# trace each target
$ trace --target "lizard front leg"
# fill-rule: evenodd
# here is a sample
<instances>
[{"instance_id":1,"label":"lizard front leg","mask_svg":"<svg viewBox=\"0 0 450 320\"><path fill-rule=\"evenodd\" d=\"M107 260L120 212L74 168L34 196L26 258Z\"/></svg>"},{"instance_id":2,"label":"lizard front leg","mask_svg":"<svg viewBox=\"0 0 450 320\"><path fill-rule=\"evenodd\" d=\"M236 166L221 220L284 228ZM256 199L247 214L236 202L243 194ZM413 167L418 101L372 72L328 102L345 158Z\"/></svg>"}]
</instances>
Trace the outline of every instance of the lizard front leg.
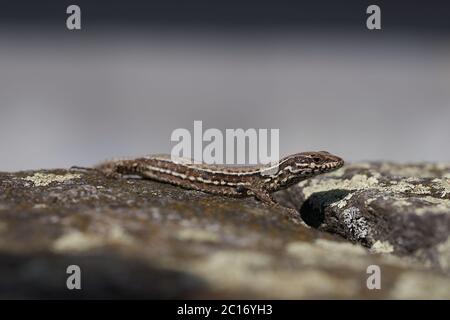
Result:
<instances>
[{"instance_id":1,"label":"lizard front leg","mask_svg":"<svg viewBox=\"0 0 450 320\"><path fill-rule=\"evenodd\" d=\"M254 196L255 198L268 205L275 208L283 210L287 210L289 213L289 217L294 220L298 222L299 213L298 211L292 208L287 207L283 206L275 201L271 195L270 193L265 190L257 188L251 187L247 187L247 190L251 192Z\"/></svg>"},{"instance_id":2,"label":"lizard front leg","mask_svg":"<svg viewBox=\"0 0 450 320\"><path fill-rule=\"evenodd\" d=\"M266 191L259 189L253 188L248 188L248 190L252 192L255 198L268 205L274 206L278 205L278 203L274 201L273 197Z\"/></svg>"}]
</instances>

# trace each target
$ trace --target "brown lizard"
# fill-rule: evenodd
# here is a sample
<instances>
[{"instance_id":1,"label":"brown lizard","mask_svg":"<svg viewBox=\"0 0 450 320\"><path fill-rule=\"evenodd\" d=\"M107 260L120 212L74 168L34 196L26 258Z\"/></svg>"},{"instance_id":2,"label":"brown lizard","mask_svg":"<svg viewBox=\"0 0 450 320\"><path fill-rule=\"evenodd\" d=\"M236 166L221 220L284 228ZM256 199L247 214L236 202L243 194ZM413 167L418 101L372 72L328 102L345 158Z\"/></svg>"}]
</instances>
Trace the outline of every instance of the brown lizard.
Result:
<instances>
[{"instance_id":1,"label":"brown lizard","mask_svg":"<svg viewBox=\"0 0 450 320\"><path fill-rule=\"evenodd\" d=\"M95 168L109 176L132 175L137 175L141 177L167 183L186 188L224 196L240 197L253 196L267 204L276 205L270 193L286 188L311 177L343 167L344 161L340 158L325 151L318 152L304 152L291 155L283 158L275 165L266 165L238 167L200 164L195 164L185 160L173 161L169 155L157 155L125 160L108 161L101 164Z\"/></svg>"}]
</instances>

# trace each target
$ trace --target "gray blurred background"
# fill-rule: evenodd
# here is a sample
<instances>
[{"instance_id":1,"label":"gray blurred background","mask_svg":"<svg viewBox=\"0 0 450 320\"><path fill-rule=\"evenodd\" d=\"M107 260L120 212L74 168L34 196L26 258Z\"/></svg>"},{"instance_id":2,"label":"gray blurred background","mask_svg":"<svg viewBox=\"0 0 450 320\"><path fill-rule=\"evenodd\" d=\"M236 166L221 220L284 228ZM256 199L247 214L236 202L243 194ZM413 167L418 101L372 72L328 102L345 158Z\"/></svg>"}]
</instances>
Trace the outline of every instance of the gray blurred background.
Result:
<instances>
[{"instance_id":1,"label":"gray blurred background","mask_svg":"<svg viewBox=\"0 0 450 320\"><path fill-rule=\"evenodd\" d=\"M203 120L203 128L280 128L280 154L309 150L328 150L350 161L370 160L417 161L450 161L450 8L442 1L398 1L394 4L381 1L324 1L312 2L288 1L212 2L210 1L71 1L21 1L2 4L0 18L0 171L91 165L107 158L169 152L174 144L169 141L172 131L177 128L193 129L193 120ZM82 9L82 31L66 30L66 6L77 3ZM366 9L369 4L378 4L382 11L382 31L366 30Z\"/></svg>"}]
</instances>

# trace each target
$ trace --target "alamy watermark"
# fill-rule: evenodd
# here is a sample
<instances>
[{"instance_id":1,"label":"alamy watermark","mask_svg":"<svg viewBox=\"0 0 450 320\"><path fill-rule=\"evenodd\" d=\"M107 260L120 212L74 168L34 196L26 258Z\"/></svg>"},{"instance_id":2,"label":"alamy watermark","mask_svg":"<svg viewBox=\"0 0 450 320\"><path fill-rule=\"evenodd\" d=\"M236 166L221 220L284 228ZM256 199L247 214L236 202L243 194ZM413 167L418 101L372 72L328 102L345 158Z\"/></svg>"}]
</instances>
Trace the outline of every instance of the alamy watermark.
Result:
<instances>
[{"instance_id":1,"label":"alamy watermark","mask_svg":"<svg viewBox=\"0 0 450 320\"><path fill-rule=\"evenodd\" d=\"M75 4L71 4L66 9L66 13L69 15L66 20L66 25L67 29L72 30L81 30L81 7ZM372 30L381 30L381 8L377 5L373 4L368 6L366 10L366 14L370 14L366 20L366 25L367 29Z\"/></svg>"},{"instance_id":2,"label":"alamy watermark","mask_svg":"<svg viewBox=\"0 0 450 320\"><path fill-rule=\"evenodd\" d=\"M366 270L366 273L370 275L367 279L366 281L366 285L369 290L373 290L375 289L380 290L381 288L381 268L377 265L369 265Z\"/></svg>"},{"instance_id":3,"label":"alamy watermark","mask_svg":"<svg viewBox=\"0 0 450 320\"><path fill-rule=\"evenodd\" d=\"M266 164L277 165L279 160L279 129L257 129L253 128L245 129L225 129L224 134L221 130L214 128L210 128L204 131L202 121L194 121L193 134L188 129L182 128L175 129L171 135L171 141L176 143L171 152L172 161L180 161L180 157L185 161L191 161L194 163L219 164L238 165L249 165Z\"/></svg>"},{"instance_id":4,"label":"alamy watermark","mask_svg":"<svg viewBox=\"0 0 450 320\"><path fill-rule=\"evenodd\" d=\"M377 5L371 5L367 7L366 13L371 15L367 18L366 23L366 25L369 30L380 30L381 28L381 10L379 6Z\"/></svg>"},{"instance_id":5,"label":"alamy watermark","mask_svg":"<svg viewBox=\"0 0 450 320\"><path fill-rule=\"evenodd\" d=\"M81 268L77 265L69 265L66 270L66 273L69 274L66 281L66 287L70 290L81 290Z\"/></svg>"},{"instance_id":6,"label":"alamy watermark","mask_svg":"<svg viewBox=\"0 0 450 320\"><path fill-rule=\"evenodd\" d=\"M66 21L66 25L67 29L72 30L80 30L81 28L81 10L79 6L77 5L71 5L67 7L66 12L67 14L71 14L67 17Z\"/></svg>"}]
</instances>

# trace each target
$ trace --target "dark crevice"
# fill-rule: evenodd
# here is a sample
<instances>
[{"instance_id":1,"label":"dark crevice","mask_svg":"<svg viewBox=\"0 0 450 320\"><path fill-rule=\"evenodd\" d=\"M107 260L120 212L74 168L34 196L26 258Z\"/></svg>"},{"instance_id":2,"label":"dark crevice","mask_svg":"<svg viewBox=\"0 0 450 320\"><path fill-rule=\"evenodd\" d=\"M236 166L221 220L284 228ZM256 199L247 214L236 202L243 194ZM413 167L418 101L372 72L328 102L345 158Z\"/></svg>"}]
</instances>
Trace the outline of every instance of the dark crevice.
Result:
<instances>
[{"instance_id":1,"label":"dark crevice","mask_svg":"<svg viewBox=\"0 0 450 320\"><path fill-rule=\"evenodd\" d=\"M332 190L314 193L304 201L299 210L301 217L306 224L314 228L318 228L325 220L325 208L331 204L344 198L351 192L350 190L336 189Z\"/></svg>"}]
</instances>

